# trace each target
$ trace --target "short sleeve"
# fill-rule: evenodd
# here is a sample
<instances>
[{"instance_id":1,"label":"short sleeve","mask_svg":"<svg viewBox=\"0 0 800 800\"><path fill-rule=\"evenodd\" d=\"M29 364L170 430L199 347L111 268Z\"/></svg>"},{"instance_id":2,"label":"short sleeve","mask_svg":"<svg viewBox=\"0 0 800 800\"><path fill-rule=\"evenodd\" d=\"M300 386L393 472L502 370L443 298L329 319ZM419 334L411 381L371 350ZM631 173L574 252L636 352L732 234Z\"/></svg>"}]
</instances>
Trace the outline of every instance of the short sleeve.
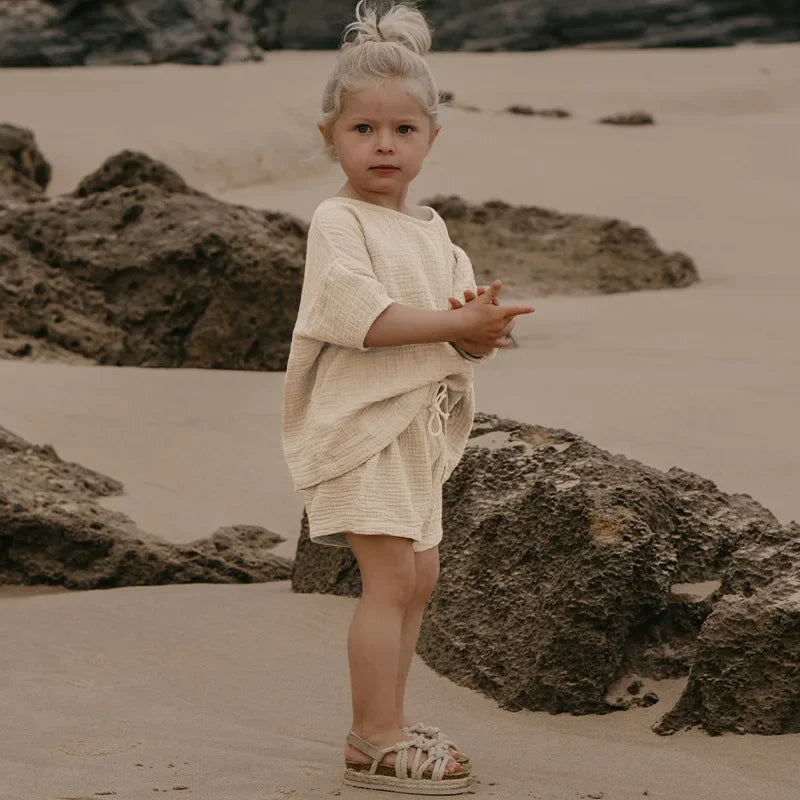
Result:
<instances>
[{"instance_id":1,"label":"short sleeve","mask_svg":"<svg viewBox=\"0 0 800 800\"><path fill-rule=\"evenodd\" d=\"M299 311L295 327L296 334L333 344L365 351L364 340L375 319L394 301L375 274L359 225L354 219L334 225L321 223L315 217L311 223L308 236L304 279Z\"/></svg>"},{"instance_id":2,"label":"short sleeve","mask_svg":"<svg viewBox=\"0 0 800 800\"><path fill-rule=\"evenodd\" d=\"M464 292L468 289L477 295L477 287L471 262L465 251L453 243L454 260L453 275L453 297L464 303ZM495 347L487 355L474 355L465 351L451 342L451 346L465 359L469 361L486 361L494 357L497 353L499 348Z\"/></svg>"}]
</instances>

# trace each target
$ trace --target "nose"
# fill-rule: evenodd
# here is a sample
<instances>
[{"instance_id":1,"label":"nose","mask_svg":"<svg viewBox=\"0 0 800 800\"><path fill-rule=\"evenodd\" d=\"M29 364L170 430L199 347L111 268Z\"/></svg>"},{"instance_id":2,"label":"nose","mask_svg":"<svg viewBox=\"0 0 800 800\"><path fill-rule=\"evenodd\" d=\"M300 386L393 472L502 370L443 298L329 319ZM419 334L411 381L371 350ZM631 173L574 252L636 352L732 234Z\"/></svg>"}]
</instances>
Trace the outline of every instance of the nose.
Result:
<instances>
[{"instance_id":1,"label":"nose","mask_svg":"<svg viewBox=\"0 0 800 800\"><path fill-rule=\"evenodd\" d=\"M393 151L392 137L390 133L381 133L377 139L376 151L384 153Z\"/></svg>"}]
</instances>

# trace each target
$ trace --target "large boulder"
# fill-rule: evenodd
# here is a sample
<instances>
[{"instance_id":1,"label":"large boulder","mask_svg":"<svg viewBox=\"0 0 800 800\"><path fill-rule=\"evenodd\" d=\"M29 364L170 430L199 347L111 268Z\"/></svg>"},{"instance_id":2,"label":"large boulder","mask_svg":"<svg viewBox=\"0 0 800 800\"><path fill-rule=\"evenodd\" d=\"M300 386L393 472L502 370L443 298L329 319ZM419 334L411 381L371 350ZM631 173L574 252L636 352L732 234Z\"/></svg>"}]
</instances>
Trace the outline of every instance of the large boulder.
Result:
<instances>
[{"instance_id":1,"label":"large boulder","mask_svg":"<svg viewBox=\"0 0 800 800\"><path fill-rule=\"evenodd\" d=\"M178 174L143 154L125 151L107 160L96 172L86 177L72 195L60 196L48 202L0 208L0 352L7 357L43 358L129 366L218 368L254 370L285 370L302 285L307 225L291 215L227 204L187 187Z\"/></svg>"},{"instance_id":2,"label":"large boulder","mask_svg":"<svg viewBox=\"0 0 800 800\"><path fill-rule=\"evenodd\" d=\"M666 253L659 249L646 229L616 219L582 214L569 214L534 206L511 205L498 199L479 204L470 204L459 197L438 195L422 202L435 208L446 222L452 239L469 253L478 283L488 283L496 278L497 265L502 264L503 283L507 291L527 295L610 293L646 289L685 287L699 280L697 270L691 258L680 252Z\"/></svg>"},{"instance_id":3,"label":"large boulder","mask_svg":"<svg viewBox=\"0 0 800 800\"><path fill-rule=\"evenodd\" d=\"M62 461L50 445L33 445L0 426L0 584L36 584L61 585L70 589L93 589L137 585L202 582L215 583L248 583L288 579L292 562L269 551L284 538L259 526L233 525L220 528L209 537L178 545L167 542L141 531L127 515L99 506L97 498L120 494L124 488L118 481L75 463Z\"/></svg>"},{"instance_id":4,"label":"large boulder","mask_svg":"<svg viewBox=\"0 0 800 800\"><path fill-rule=\"evenodd\" d=\"M797 633L798 527L786 527L747 494L724 494L710 481L675 467L665 472L597 448L575 434L478 413L463 458L444 487L442 573L423 622L417 653L437 672L492 697L504 708L587 714L621 710L637 703L608 695L613 684L632 675L654 679L691 675L687 692L657 733L692 724L718 729L800 732ZM358 596L361 586L357 565L349 549L324 547L310 542L305 513L292 572L292 590ZM741 595L745 554L749 565L757 555L763 589L749 601ZM718 670L733 648L737 654L736 674ZM757 599L759 617L744 613ZM710 594L696 588L708 583L716 587Z\"/></svg>"},{"instance_id":5,"label":"large boulder","mask_svg":"<svg viewBox=\"0 0 800 800\"><path fill-rule=\"evenodd\" d=\"M37 146L32 131L9 124L0 124L0 206L42 197L51 177L51 167Z\"/></svg>"}]
</instances>

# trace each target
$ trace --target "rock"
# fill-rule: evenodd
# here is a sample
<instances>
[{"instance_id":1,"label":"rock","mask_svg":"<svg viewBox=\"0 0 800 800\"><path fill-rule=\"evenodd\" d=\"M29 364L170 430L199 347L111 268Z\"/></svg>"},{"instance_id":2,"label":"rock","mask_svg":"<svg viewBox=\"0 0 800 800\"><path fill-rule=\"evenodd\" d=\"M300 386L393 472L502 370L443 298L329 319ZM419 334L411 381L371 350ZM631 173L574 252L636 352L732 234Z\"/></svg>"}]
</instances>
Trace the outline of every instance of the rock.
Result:
<instances>
[{"instance_id":1,"label":"rock","mask_svg":"<svg viewBox=\"0 0 800 800\"><path fill-rule=\"evenodd\" d=\"M131 64L149 64L167 61L191 64L214 65L246 59L258 61L263 58L262 50L257 44L251 20L234 8L234 4L225 0L194 0L190 3L176 3L169 0L150 0L122 3L105 0L90 3L79 0L24 0L0 0L0 67L24 67Z\"/></svg>"},{"instance_id":2,"label":"rock","mask_svg":"<svg viewBox=\"0 0 800 800\"><path fill-rule=\"evenodd\" d=\"M631 112L623 112L604 117L598 120L599 123L634 126L641 125L649 125L656 124L653 116L647 112L641 111L635 111Z\"/></svg>"},{"instance_id":3,"label":"rock","mask_svg":"<svg viewBox=\"0 0 800 800\"><path fill-rule=\"evenodd\" d=\"M532 115L550 118L566 118L571 116L571 112L558 108L549 108L537 110L528 105L510 105L504 110L510 113L525 115Z\"/></svg>"},{"instance_id":4,"label":"rock","mask_svg":"<svg viewBox=\"0 0 800 800\"><path fill-rule=\"evenodd\" d=\"M84 178L73 193L75 197L85 197L93 193L107 191L119 186L130 188L145 183L160 187L167 192L202 196L202 193L190 188L179 174L160 161L154 160L145 154L135 151L125 150L110 157L95 171Z\"/></svg>"},{"instance_id":5,"label":"rock","mask_svg":"<svg viewBox=\"0 0 800 800\"><path fill-rule=\"evenodd\" d=\"M166 61L211 65L263 58L264 49L336 49L341 42L344 26L353 19L353 0L192 0L191 4L157 0L120 3L109 0L0 0L0 67L27 67L112 64L148 64ZM525 51L586 45L629 47L698 47L732 45L738 42L784 42L800 40L800 15L795 2L768 0L665 0L647 4L632 0L561 0L557 3L516 0L482 3L441 0L425 11L434 30L434 50L492 51L497 50Z\"/></svg>"},{"instance_id":6,"label":"rock","mask_svg":"<svg viewBox=\"0 0 800 800\"><path fill-rule=\"evenodd\" d=\"M120 494L124 488L120 482L75 463L62 461L50 445L33 445L0 426L0 584L61 585L70 589L97 589L123 586L197 582L246 583L288 579L292 562L269 552L283 537L255 525L234 525L218 529L211 537L176 546L141 531L128 516L97 504L97 498Z\"/></svg>"},{"instance_id":7,"label":"rock","mask_svg":"<svg viewBox=\"0 0 800 800\"><path fill-rule=\"evenodd\" d=\"M19 202L41 197L49 183L51 175L51 167L37 147L33 133L27 129L8 124L0 124L0 204Z\"/></svg>"},{"instance_id":8,"label":"rock","mask_svg":"<svg viewBox=\"0 0 800 800\"><path fill-rule=\"evenodd\" d=\"M749 542L735 551L725 572L720 590L721 596L701 628L687 685L678 703L654 728L657 733L670 734L693 725L700 725L714 736L729 732L769 735L800 732L800 525L792 523L785 528L765 527L755 530Z\"/></svg>"},{"instance_id":9,"label":"rock","mask_svg":"<svg viewBox=\"0 0 800 800\"><path fill-rule=\"evenodd\" d=\"M257 210L221 202L188 187L174 171L143 154L126 151L108 160L101 168L84 179L74 194L61 196L49 202L0 209L0 355L15 357L133 366L285 370L301 292L307 225L287 214Z\"/></svg>"},{"instance_id":10,"label":"rock","mask_svg":"<svg viewBox=\"0 0 800 800\"><path fill-rule=\"evenodd\" d=\"M454 1L436 4L428 16L436 29L434 48L440 50L490 51L501 50L525 51L577 46L658 47L697 47L726 46L745 41L767 42L796 41L800 38L800 14L795 3L777 3L770 0L711 0L705 3L694 0L665 0L655 3L643 3L632 0L606 0L602 3L585 0L561 0L557 3L531 2L524 0L466 5Z\"/></svg>"},{"instance_id":11,"label":"rock","mask_svg":"<svg viewBox=\"0 0 800 800\"><path fill-rule=\"evenodd\" d=\"M503 264L503 284L512 295L530 295L610 293L643 289L685 287L699 280L695 265L689 257L680 252L666 253L660 250L646 230L616 219L578 214L566 214L536 206L514 206L495 199L480 205L471 205L459 197L438 195L422 202L435 208L446 222L452 239L469 253L478 283L487 283L496 278L496 264Z\"/></svg>"},{"instance_id":12,"label":"rock","mask_svg":"<svg viewBox=\"0 0 800 800\"><path fill-rule=\"evenodd\" d=\"M739 695L720 659L732 659L739 679L762 688L771 703L762 709L784 733L800 728L797 640L800 629L789 594L758 593L758 608L743 608L747 598L725 592L739 591L751 553L761 553L762 579L768 587L791 567L796 577L800 559L793 548L773 554L768 543L794 541L798 527L783 528L773 515L747 495L722 493L712 482L673 466L666 473L598 448L571 433L478 413L465 454L444 487L442 573L424 617L418 648L419 655L440 674L495 699L504 708L602 714L632 705L633 701L614 703L605 696L611 684L633 673L658 680L664 671L654 654L676 644L671 675L696 674L712 636L719 663L708 665L708 674L718 678L694 690L706 712L691 715L690 722L707 727L708 709L718 705L745 725L756 724L755 714L743 720L739 707L748 695ZM349 549L311 544L304 514L292 575L292 590L358 596L361 588L357 565ZM672 586L724 577L721 587L705 600L672 591ZM659 698L647 692L636 704L649 706ZM732 628L714 620L732 620L734 612L740 626ZM670 714L690 705L684 696Z\"/></svg>"}]
</instances>

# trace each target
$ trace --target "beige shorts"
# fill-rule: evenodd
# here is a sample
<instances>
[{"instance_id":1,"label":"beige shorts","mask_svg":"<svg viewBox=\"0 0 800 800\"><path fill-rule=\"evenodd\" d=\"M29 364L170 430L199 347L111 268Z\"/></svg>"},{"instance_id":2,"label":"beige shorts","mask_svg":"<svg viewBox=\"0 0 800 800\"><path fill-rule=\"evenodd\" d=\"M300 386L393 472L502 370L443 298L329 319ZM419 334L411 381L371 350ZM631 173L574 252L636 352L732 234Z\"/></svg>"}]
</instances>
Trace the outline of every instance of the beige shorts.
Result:
<instances>
[{"instance_id":1,"label":"beige shorts","mask_svg":"<svg viewBox=\"0 0 800 800\"><path fill-rule=\"evenodd\" d=\"M431 386L430 401L394 441L357 467L335 478L302 490L309 524L309 534L312 541L331 546L348 547L344 532L393 535L413 539L413 551L419 552L437 546L442 538L442 480L445 473L448 404L447 383L439 382Z\"/></svg>"}]
</instances>

